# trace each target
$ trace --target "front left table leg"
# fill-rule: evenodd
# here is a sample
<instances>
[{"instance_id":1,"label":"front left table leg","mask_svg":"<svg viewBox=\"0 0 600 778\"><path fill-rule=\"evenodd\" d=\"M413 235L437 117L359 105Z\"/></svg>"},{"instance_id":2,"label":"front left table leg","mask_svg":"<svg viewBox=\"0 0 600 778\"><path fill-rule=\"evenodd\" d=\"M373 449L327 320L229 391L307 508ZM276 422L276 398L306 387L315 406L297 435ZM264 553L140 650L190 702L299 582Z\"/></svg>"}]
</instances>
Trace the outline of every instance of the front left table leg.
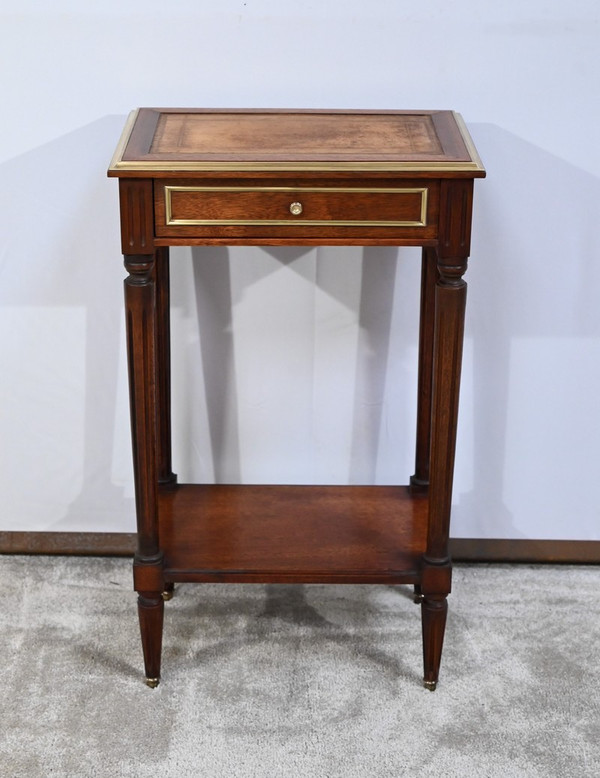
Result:
<instances>
[{"instance_id":1,"label":"front left table leg","mask_svg":"<svg viewBox=\"0 0 600 778\"><path fill-rule=\"evenodd\" d=\"M143 651L148 685L156 686L159 682L164 602L162 595L164 589L163 560L159 545L158 526L157 406L156 397L157 373L157 353L155 271L155 254L125 255L125 266L129 273L125 281L125 302L127 329L128 359L136 506L138 546L134 561L134 587L138 594L138 607Z\"/></svg>"},{"instance_id":2,"label":"front left table leg","mask_svg":"<svg viewBox=\"0 0 600 778\"><path fill-rule=\"evenodd\" d=\"M438 679L442 652L448 605L446 595L429 596L425 595L421 601L422 615L422 622L424 669L424 686L431 691L435 691Z\"/></svg>"},{"instance_id":3,"label":"front left table leg","mask_svg":"<svg viewBox=\"0 0 600 778\"><path fill-rule=\"evenodd\" d=\"M138 610L146 676L146 683L150 688L154 688L159 684L160 676L164 606L164 600L161 592L138 592Z\"/></svg>"}]
</instances>

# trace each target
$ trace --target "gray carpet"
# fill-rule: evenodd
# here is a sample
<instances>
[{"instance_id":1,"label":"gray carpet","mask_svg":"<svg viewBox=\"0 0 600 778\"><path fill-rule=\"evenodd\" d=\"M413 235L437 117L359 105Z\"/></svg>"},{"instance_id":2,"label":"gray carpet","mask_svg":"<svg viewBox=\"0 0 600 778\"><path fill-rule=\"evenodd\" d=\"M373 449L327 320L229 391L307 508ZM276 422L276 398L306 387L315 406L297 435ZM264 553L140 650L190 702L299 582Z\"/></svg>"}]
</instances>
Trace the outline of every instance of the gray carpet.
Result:
<instances>
[{"instance_id":1,"label":"gray carpet","mask_svg":"<svg viewBox=\"0 0 600 778\"><path fill-rule=\"evenodd\" d=\"M144 686L135 606L129 560L1 556L0 581L5 600L0 616L0 646L5 664L1 709L0 775L12 778L111 776L239 778L397 778L401 776L454 776L482 778L600 776L600 695L597 666L600 637L600 567L464 566L456 567L440 684L434 694L421 687L420 615L407 587L214 585L182 585L166 608L162 683L155 691Z\"/></svg>"}]
</instances>

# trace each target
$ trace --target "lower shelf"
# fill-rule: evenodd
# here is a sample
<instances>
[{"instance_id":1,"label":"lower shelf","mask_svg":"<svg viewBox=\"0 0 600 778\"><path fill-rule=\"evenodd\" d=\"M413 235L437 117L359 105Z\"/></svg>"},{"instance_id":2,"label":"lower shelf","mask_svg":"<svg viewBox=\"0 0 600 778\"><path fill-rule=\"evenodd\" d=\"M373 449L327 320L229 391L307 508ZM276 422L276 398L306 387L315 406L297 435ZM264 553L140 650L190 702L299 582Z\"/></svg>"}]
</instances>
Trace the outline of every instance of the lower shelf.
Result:
<instances>
[{"instance_id":1,"label":"lower shelf","mask_svg":"<svg viewBox=\"0 0 600 778\"><path fill-rule=\"evenodd\" d=\"M427 496L411 494L406 486L281 486L177 485L159 488L160 545L165 557L165 577L172 581L222 582L367 583L415 583L419 582L420 560L426 545L428 506Z\"/></svg>"}]
</instances>

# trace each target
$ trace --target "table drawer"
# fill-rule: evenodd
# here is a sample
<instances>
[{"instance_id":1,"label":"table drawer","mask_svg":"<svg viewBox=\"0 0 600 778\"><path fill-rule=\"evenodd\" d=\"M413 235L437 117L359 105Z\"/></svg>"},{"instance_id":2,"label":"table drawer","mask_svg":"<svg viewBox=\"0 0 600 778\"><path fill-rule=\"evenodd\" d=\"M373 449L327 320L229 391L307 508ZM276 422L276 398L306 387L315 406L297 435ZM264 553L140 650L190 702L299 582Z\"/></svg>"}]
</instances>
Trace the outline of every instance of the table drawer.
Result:
<instances>
[{"instance_id":1,"label":"table drawer","mask_svg":"<svg viewBox=\"0 0 600 778\"><path fill-rule=\"evenodd\" d=\"M430 233L436 226L438 202L437 182L374 182L368 185L298 185L282 183L258 184L239 182L209 184L191 182L187 184L156 181L156 236L193 236L273 235L292 238L297 236L332 237L348 234L351 238L364 233L372 235L414 231L423 237L423 232Z\"/></svg>"}]
</instances>

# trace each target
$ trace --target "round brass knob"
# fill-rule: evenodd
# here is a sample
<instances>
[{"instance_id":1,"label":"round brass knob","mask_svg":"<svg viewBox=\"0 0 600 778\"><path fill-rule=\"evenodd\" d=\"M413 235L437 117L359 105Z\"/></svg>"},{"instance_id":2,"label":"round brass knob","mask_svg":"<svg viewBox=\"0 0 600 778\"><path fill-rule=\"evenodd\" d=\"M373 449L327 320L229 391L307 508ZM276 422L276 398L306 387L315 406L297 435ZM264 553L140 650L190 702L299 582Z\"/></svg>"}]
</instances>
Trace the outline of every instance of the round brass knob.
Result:
<instances>
[{"instance_id":1,"label":"round brass knob","mask_svg":"<svg viewBox=\"0 0 600 778\"><path fill-rule=\"evenodd\" d=\"M292 202L290 205L290 211L292 215L297 216L301 215L303 211L303 207L301 203L299 202Z\"/></svg>"}]
</instances>

